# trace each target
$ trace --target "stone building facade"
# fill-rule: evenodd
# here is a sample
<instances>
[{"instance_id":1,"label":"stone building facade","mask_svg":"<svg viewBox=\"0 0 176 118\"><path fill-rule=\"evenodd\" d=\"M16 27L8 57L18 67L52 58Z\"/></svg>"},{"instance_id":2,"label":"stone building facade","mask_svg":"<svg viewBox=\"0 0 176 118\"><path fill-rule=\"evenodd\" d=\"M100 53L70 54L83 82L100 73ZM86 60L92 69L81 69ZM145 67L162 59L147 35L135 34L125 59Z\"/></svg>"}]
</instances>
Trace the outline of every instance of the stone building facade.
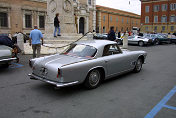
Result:
<instances>
[{"instance_id":1,"label":"stone building facade","mask_svg":"<svg viewBox=\"0 0 176 118\"><path fill-rule=\"evenodd\" d=\"M0 0L0 34L4 33L6 34L10 33L13 34L17 32L22 32L28 34L32 30L34 25L38 25L39 29L44 33L45 28L45 24L46 8L46 1L44 0L13 0L15 1L9 0Z\"/></svg>"},{"instance_id":2,"label":"stone building facade","mask_svg":"<svg viewBox=\"0 0 176 118\"><path fill-rule=\"evenodd\" d=\"M100 33L107 33L112 26L114 27L116 32L119 31L123 31L121 32L127 31L131 31L133 27L141 28L140 27L140 15L139 15L132 13L116 9L106 7L97 5L96 8L97 9L96 14L96 31Z\"/></svg>"},{"instance_id":3,"label":"stone building facade","mask_svg":"<svg viewBox=\"0 0 176 118\"><path fill-rule=\"evenodd\" d=\"M30 32L33 28L34 25L38 25L39 29L44 33L48 31L51 33L54 29L53 23L54 17L54 15L52 17L50 21L48 21L48 17L49 13L46 12L49 10L53 10L53 8L48 8L49 3L53 3L58 1L60 0L15 0L13 3L12 0L0 0L0 34L5 33L5 34L9 33L13 34L16 32L30 33ZM83 34L89 31L93 31L94 28L95 30L96 24L96 0L61 0L64 1L68 1L72 3L73 11L73 21L75 25L76 29L73 29L78 33L83 33ZM52 25L50 30L47 24L48 22L53 24ZM67 20L69 25L70 20L69 22L67 18L62 20ZM54 14L59 12L57 11L58 10L54 11ZM64 28L61 27L63 30ZM61 31L62 34L62 29Z\"/></svg>"},{"instance_id":4,"label":"stone building facade","mask_svg":"<svg viewBox=\"0 0 176 118\"><path fill-rule=\"evenodd\" d=\"M141 7L141 22L142 26L141 30L142 32L146 32L167 33L172 33L176 31L176 0L140 0L142 4Z\"/></svg>"}]
</instances>

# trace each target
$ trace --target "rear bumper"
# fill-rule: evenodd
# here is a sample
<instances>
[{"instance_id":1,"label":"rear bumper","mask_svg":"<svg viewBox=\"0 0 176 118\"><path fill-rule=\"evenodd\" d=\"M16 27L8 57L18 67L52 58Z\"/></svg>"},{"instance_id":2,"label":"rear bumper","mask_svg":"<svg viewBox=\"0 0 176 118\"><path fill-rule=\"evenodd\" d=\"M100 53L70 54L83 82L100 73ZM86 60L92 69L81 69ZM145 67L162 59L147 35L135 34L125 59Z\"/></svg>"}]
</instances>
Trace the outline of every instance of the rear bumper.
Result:
<instances>
[{"instance_id":1,"label":"rear bumper","mask_svg":"<svg viewBox=\"0 0 176 118\"><path fill-rule=\"evenodd\" d=\"M0 58L0 62L3 62L16 60L18 59L15 57L13 58L1 59Z\"/></svg>"},{"instance_id":2,"label":"rear bumper","mask_svg":"<svg viewBox=\"0 0 176 118\"><path fill-rule=\"evenodd\" d=\"M61 83L49 80L48 80L44 78L39 77L33 74L28 74L28 75L30 78L31 79L39 80L45 82L56 86L57 87L63 87L75 85L79 83L78 81L71 82L65 83Z\"/></svg>"}]
</instances>

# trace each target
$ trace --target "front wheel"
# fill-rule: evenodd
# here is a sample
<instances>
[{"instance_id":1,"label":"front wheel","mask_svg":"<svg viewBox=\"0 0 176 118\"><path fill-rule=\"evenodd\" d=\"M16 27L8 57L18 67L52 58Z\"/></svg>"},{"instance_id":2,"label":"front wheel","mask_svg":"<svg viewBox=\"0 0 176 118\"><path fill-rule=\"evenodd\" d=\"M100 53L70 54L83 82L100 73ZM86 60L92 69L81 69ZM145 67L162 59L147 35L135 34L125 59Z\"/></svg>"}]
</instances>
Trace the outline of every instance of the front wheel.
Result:
<instances>
[{"instance_id":1,"label":"front wheel","mask_svg":"<svg viewBox=\"0 0 176 118\"><path fill-rule=\"evenodd\" d=\"M143 65L142 60L143 59L139 58L136 63L135 67L133 71L137 73L141 71L142 67L142 63Z\"/></svg>"},{"instance_id":2,"label":"front wheel","mask_svg":"<svg viewBox=\"0 0 176 118\"><path fill-rule=\"evenodd\" d=\"M98 87L99 84L101 79L101 74L99 70L97 69L93 70L88 74L88 75L86 79L84 84L86 88L90 89L94 89L94 88Z\"/></svg>"}]
</instances>

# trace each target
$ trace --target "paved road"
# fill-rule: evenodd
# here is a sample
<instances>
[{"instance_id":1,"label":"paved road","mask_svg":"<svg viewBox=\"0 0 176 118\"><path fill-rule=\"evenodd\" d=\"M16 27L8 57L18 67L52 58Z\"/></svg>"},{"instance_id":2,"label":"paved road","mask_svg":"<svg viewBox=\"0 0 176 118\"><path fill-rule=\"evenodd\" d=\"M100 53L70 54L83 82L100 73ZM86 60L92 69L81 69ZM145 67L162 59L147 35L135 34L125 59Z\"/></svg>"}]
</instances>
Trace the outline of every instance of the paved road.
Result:
<instances>
[{"instance_id":1,"label":"paved road","mask_svg":"<svg viewBox=\"0 0 176 118\"><path fill-rule=\"evenodd\" d=\"M112 79L104 82L99 88L92 90L86 90L81 86L77 86L60 89L56 89L52 86L41 82L40 81L30 80L27 75L31 71L28 65L28 59L31 57L26 55L20 56L20 64L12 64L8 69L0 68L0 118L145 118L152 118L153 115L156 118L176 118L176 89L174 88L176 85L176 45L161 45L159 46L152 46L144 47L130 46L129 49L134 50L144 50L148 52L148 56L145 64L142 71L136 74L135 73L131 73L118 77ZM167 106L171 106L167 108Z\"/></svg>"}]
</instances>

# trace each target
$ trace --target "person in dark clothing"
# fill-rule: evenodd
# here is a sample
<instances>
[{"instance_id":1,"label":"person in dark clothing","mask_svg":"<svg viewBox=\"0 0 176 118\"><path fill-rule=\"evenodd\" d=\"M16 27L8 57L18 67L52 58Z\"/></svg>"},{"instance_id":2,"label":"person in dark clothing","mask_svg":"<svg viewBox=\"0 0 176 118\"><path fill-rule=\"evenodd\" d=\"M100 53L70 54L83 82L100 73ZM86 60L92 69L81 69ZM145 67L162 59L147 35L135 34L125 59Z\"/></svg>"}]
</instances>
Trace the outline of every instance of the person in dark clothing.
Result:
<instances>
[{"instance_id":1,"label":"person in dark clothing","mask_svg":"<svg viewBox=\"0 0 176 118\"><path fill-rule=\"evenodd\" d=\"M121 36L121 32L119 30L118 34L118 38L122 37Z\"/></svg>"},{"instance_id":2,"label":"person in dark clothing","mask_svg":"<svg viewBox=\"0 0 176 118\"><path fill-rule=\"evenodd\" d=\"M114 31L114 27L111 27L109 32L108 35L108 40L114 41L115 39L116 41L116 36Z\"/></svg>"},{"instance_id":3,"label":"person in dark clothing","mask_svg":"<svg viewBox=\"0 0 176 118\"><path fill-rule=\"evenodd\" d=\"M172 34L176 36L176 32L175 32Z\"/></svg>"},{"instance_id":4,"label":"person in dark clothing","mask_svg":"<svg viewBox=\"0 0 176 118\"><path fill-rule=\"evenodd\" d=\"M55 28L54 33L54 37L60 36L61 36L60 33L60 22L58 16L59 18L59 13L57 13L54 19L54 26ZM57 36L56 35L57 32Z\"/></svg>"}]
</instances>

